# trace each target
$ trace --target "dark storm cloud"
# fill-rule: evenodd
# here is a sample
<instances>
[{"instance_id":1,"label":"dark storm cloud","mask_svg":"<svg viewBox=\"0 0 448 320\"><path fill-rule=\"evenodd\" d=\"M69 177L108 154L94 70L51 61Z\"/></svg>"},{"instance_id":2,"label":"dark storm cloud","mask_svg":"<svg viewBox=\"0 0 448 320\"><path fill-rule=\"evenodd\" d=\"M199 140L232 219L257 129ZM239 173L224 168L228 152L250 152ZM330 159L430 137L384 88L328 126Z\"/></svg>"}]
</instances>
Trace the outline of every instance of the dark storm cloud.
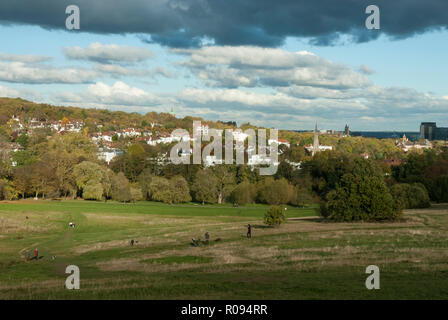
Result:
<instances>
[{"instance_id":1,"label":"dark storm cloud","mask_svg":"<svg viewBox=\"0 0 448 320\"><path fill-rule=\"evenodd\" d=\"M255 45L267 47L281 46L287 36L308 38L312 43L320 45L331 45L337 43L342 35L348 35L354 42L365 42L376 38L383 33L395 39L405 38L432 30L446 28L448 23L448 1L444 0L337 0L322 0L318 1L302 0L227 0L223 1L215 0L57 0L1 0L0 5L0 24L31 24L50 29L65 29L65 8L69 5L74 4L79 6L81 11L81 31L99 33L135 33L148 35L147 41L173 47L193 47L201 45L201 39L213 40L216 45ZM381 12L381 30L366 30L364 25L366 17L365 8L371 4L379 5Z\"/></svg>"}]
</instances>

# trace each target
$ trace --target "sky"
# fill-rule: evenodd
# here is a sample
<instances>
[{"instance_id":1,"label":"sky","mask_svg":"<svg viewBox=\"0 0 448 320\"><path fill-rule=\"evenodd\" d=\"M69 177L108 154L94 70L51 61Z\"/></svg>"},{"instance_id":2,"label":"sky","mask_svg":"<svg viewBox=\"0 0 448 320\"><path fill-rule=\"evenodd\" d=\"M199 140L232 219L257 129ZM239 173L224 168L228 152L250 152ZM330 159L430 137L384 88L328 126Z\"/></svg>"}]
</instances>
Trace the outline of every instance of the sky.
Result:
<instances>
[{"instance_id":1,"label":"sky","mask_svg":"<svg viewBox=\"0 0 448 320\"><path fill-rule=\"evenodd\" d=\"M448 2L441 0L418 1L414 0L345 0L295 1L211 0L94 0L2 0L0 6L0 96L18 97L37 102L144 113L152 111L167 112L173 109L177 117L199 116L209 120L234 121L281 129L311 130L317 122L320 129L342 130L347 122L353 131L418 131L421 121L436 121L439 126L448 126L448 89L446 85L448 41ZM67 30L65 9L73 3L80 8L80 30ZM380 29L367 30L365 7L374 3L380 8Z\"/></svg>"}]
</instances>

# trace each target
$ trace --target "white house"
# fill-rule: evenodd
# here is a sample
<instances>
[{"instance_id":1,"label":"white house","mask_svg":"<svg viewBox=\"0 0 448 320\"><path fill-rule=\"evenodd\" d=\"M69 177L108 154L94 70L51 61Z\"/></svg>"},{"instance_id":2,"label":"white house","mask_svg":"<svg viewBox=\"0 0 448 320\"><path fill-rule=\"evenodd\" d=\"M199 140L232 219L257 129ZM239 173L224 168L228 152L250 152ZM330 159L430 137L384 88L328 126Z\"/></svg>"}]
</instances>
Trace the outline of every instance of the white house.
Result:
<instances>
[{"instance_id":1,"label":"white house","mask_svg":"<svg viewBox=\"0 0 448 320\"><path fill-rule=\"evenodd\" d=\"M122 151L118 149L114 148L106 149L108 148L99 148L98 157L100 160L104 160L108 165L110 163L112 159L114 159L117 155L122 154Z\"/></svg>"}]
</instances>

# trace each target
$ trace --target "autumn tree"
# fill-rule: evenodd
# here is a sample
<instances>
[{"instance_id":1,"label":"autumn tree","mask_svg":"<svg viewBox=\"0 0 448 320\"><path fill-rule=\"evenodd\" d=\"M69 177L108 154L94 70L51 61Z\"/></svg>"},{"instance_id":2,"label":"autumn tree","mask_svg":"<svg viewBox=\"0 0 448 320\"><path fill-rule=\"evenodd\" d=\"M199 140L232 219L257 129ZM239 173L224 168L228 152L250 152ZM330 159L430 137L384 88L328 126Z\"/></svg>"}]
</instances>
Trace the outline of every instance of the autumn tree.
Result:
<instances>
[{"instance_id":1,"label":"autumn tree","mask_svg":"<svg viewBox=\"0 0 448 320\"><path fill-rule=\"evenodd\" d=\"M30 184L32 170L31 172L31 166L22 166L20 167L19 167L14 170L13 179L13 183L16 190L22 197L23 198L25 198L27 193L30 191L30 187L31 183Z\"/></svg>"},{"instance_id":2,"label":"autumn tree","mask_svg":"<svg viewBox=\"0 0 448 320\"><path fill-rule=\"evenodd\" d=\"M150 186L153 176L150 169L148 168L147 168L139 175L138 180L142 194L142 197L147 200L150 200L151 197Z\"/></svg>"},{"instance_id":3,"label":"autumn tree","mask_svg":"<svg viewBox=\"0 0 448 320\"><path fill-rule=\"evenodd\" d=\"M129 182L129 181L122 172L117 173L119 174L114 175L111 179L111 198L116 201L123 202L129 202L132 200L131 189Z\"/></svg>"},{"instance_id":4,"label":"autumn tree","mask_svg":"<svg viewBox=\"0 0 448 320\"><path fill-rule=\"evenodd\" d=\"M217 182L216 188L218 197L217 200L218 204L223 203L232 192L235 187L236 182L235 179L235 174L231 166L227 165L220 165L213 167L212 171L216 179L216 184Z\"/></svg>"},{"instance_id":5,"label":"autumn tree","mask_svg":"<svg viewBox=\"0 0 448 320\"><path fill-rule=\"evenodd\" d=\"M96 163L88 161L84 161L79 164L75 166L73 173L78 189L82 192L83 199L100 200L104 197L108 197L110 195L111 185L111 179L110 174L107 170Z\"/></svg>"},{"instance_id":6,"label":"autumn tree","mask_svg":"<svg viewBox=\"0 0 448 320\"><path fill-rule=\"evenodd\" d=\"M54 172L49 164L44 162L37 162L30 167L31 171L30 182L30 188L36 199L40 194L44 199L48 195L49 197L53 196L56 190Z\"/></svg>"},{"instance_id":7,"label":"autumn tree","mask_svg":"<svg viewBox=\"0 0 448 320\"><path fill-rule=\"evenodd\" d=\"M242 183L238 184L232 193L232 200L239 205L242 205L254 203L256 199L257 193L256 186L248 181L243 181Z\"/></svg>"},{"instance_id":8,"label":"autumn tree","mask_svg":"<svg viewBox=\"0 0 448 320\"><path fill-rule=\"evenodd\" d=\"M172 203L183 203L191 201L191 199L189 187L187 181L181 176L176 176L172 178L171 178L169 182L170 182L171 196Z\"/></svg>"},{"instance_id":9,"label":"autumn tree","mask_svg":"<svg viewBox=\"0 0 448 320\"><path fill-rule=\"evenodd\" d=\"M218 198L218 180L214 174L207 169L197 171L191 190L192 189L193 194L195 200L202 203L202 204L207 203L216 203Z\"/></svg>"},{"instance_id":10,"label":"autumn tree","mask_svg":"<svg viewBox=\"0 0 448 320\"><path fill-rule=\"evenodd\" d=\"M293 186L289 184L287 180L283 178L275 181L272 177L268 177L258 183L257 187L258 193L258 198L260 202L269 204L273 205L286 204L292 200L295 195L295 191Z\"/></svg>"},{"instance_id":11,"label":"autumn tree","mask_svg":"<svg viewBox=\"0 0 448 320\"><path fill-rule=\"evenodd\" d=\"M165 178L161 177L154 177L151 182L149 187L152 201L153 200L158 201L166 203L172 203L173 198L172 197L171 190L171 186L169 180Z\"/></svg>"}]
</instances>

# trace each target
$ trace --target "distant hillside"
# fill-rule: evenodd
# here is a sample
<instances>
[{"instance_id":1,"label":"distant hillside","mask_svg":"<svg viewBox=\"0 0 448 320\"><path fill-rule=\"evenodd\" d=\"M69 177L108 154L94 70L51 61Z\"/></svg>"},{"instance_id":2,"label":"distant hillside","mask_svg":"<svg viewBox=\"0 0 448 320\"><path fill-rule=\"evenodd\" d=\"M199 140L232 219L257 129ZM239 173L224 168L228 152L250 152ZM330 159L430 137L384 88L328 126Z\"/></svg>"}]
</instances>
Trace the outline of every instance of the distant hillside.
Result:
<instances>
[{"instance_id":1,"label":"distant hillside","mask_svg":"<svg viewBox=\"0 0 448 320\"><path fill-rule=\"evenodd\" d=\"M45 104L39 104L18 98L0 98L0 126L6 124L14 116L20 118L24 123L33 119L40 121L55 121L62 120L64 117L70 120L82 120L91 131L96 131L97 125L102 125L103 130L114 130L127 127L142 128L149 127L155 124L162 129L169 131L175 128L183 128L191 131L193 120L199 120L215 128L230 128L235 126L231 123L208 121L198 117L191 117L177 118L173 115L168 113L162 113L150 112L144 115L134 112L130 113L121 111L111 111L103 109L56 106Z\"/></svg>"}]
</instances>

